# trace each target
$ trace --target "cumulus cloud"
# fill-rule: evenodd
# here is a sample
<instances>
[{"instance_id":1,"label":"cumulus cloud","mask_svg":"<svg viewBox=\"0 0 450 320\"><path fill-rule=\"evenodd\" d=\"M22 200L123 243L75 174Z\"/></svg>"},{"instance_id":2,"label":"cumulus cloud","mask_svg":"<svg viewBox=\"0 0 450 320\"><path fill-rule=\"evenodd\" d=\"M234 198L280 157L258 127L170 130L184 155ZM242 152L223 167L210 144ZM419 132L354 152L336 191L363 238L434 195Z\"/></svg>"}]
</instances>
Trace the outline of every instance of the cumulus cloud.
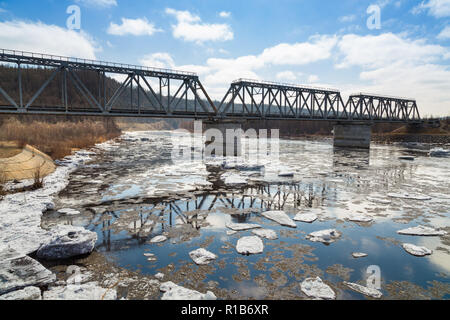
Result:
<instances>
[{"instance_id":1,"label":"cumulus cloud","mask_svg":"<svg viewBox=\"0 0 450 320\"><path fill-rule=\"evenodd\" d=\"M227 18L231 17L231 12L230 12L223 11L219 13L219 16L223 18Z\"/></svg>"},{"instance_id":2,"label":"cumulus cloud","mask_svg":"<svg viewBox=\"0 0 450 320\"><path fill-rule=\"evenodd\" d=\"M439 39L450 39L450 26L446 26L440 33L437 37Z\"/></svg>"},{"instance_id":3,"label":"cumulus cloud","mask_svg":"<svg viewBox=\"0 0 450 320\"><path fill-rule=\"evenodd\" d=\"M413 8L413 13L416 14L420 13L424 11L428 11L428 14L433 16L437 18L448 17L450 16L450 0L429 0L427 1L423 1L417 6Z\"/></svg>"},{"instance_id":4,"label":"cumulus cloud","mask_svg":"<svg viewBox=\"0 0 450 320\"><path fill-rule=\"evenodd\" d=\"M424 39L412 40L390 33L386 33L376 36L370 35L366 36L362 36L351 34L343 36L338 45L339 50L343 57L341 61L337 66L339 68L344 68L352 66L359 66L375 68L399 61L405 61L418 63L435 61L446 57L449 53L448 49L438 45L427 44Z\"/></svg>"},{"instance_id":5,"label":"cumulus cloud","mask_svg":"<svg viewBox=\"0 0 450 320\"><path fill-rule=\"evenodd\" d=\"M140 61L141 64L148 67L162 68L173 69L175 68L175 63L173 59L169 53L156 53L148 55L147 55L143 57Z\"/></svg>"},{"instance_id":6,"label":"cumulus cloud","mask_svg":"<svg viewBox=\"0 0 450 320\"><path fill-rule=\"evenodd\" d=\"M115 0L76 0L76 2L87 6L100 7L106 8L109 7L117 6L117 1Z\"/></svg>"},{"instance_id":7,"label":"cumulus cloud","mask_svg":"<svg viewBox=\"0 0 450 320\"><path fill-rule=\"evenodd\" d=\"M98 49L95 43L89 35L83 32L78 32L62 28L55 25L48 25L40 22L10 21L0 22L0 42L5 49L10 49L42 53L91 59L95 59Z\"/></svg>"},{"instance_id":8,"label":"cumulus cloud","mask_svg":"<svg viewBox=\"0 0 450 320\"><path fill-rule=\"evenodd\" d=\"M111 22L109 27L107 31L108 34L119 36L129 35L138 36L142 36L146 35L150 36L157 32L161 32L162 30L156 28L153 23L151 23L145 18L132 19L122 18L122 24L116 24Z\"/></svg>"},{"instance_id":9,"label":"cumulus cloud","mask_svg":"<svg viewBox=\"0 0 450 320\"><path fill-rule=\"evenodd\" d=\"M178 11L167 7L166 13L175 17L177 21L177 25L172 25L173 35L175 38L190 42L203 43L209 41L228 41L234 39L234 34L230 26L226 24L212 24L202 23L201 19L199 16L191 14L189 11Z\"/></svg>"},{"instance_id":10,"label":"cumulus cloud","mask_svg":"<svg viewBox=\"0 0 450 320\"><path fill-rule=\"evenodd\" d=\"M291 71L283 71L276 74L276 76L277 80L284 81L295 81L297 78L295 74Z\"/></svg>"},{"instance_id":11,"label":"cumulus cloud","mask_svg":"<svg viewBox=\"0 0 450 320\"><path fill-rule=\"evenodd\" d=\"M310 83L317 83L319 81L319 77L316 75L311 75L309 76L307 81Z\"/></svg>"}]
</instances>

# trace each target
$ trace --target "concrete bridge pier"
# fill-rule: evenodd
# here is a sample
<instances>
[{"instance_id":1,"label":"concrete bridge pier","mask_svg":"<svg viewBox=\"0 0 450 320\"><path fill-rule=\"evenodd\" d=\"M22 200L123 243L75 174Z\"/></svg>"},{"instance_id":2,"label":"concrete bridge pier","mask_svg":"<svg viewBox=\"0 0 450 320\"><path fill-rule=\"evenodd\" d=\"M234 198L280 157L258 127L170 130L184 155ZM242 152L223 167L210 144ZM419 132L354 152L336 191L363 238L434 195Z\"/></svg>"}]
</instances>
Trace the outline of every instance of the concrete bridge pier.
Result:
<instances>
[{"instance_id":1,"label":"concrete bridge pier","mask_svg":"<svg viewBox=\"0 0 450 320\"><path fill-rule=\"evenodd\" d=\"M203 131L206 138L205 147L205 156L224 156L237 157L242 155L242 144L241 140L242 134L242 124L238 122L218 121L205 121L203 124Z\"/></svg>"},{"instance_id":2,"label":"concrete bridge pier","mask_svg":"<svg viewBox=\"0 0 450 320\"><path fill-rule=\"evenodd\" d=\"M337 123L334 127L334 147L353 148L366 149L370 149L371 138L372 132L372 124L356 123Z\"/></svg>"}]
</instances>

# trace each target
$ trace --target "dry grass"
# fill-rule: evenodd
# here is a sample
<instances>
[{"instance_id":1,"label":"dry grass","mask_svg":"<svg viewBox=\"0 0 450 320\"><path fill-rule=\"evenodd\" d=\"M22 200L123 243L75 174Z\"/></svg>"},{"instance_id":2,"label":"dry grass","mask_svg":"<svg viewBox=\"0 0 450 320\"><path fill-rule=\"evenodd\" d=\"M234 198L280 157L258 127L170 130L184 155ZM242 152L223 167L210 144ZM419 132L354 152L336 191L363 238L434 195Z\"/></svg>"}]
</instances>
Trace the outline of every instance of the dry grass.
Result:
<instances>
[{"instance_id":1,"label":"dry grass","mask_svg":"<svg viewBox=\"0 0 450 320\"><path fill-rule=\"evenodd\" d=\"M54 159L60 159L72 153L73 149L81 149L93 146L95 144L104 142L117 137L121 134L120 130L111 119L100 120L60 121L52 123L41 120L27 121L21 121L16 118L10 118L2 121L0 128L0 141L17 141L19 145L23 145L28 144L49 155Z\"/></svg>"}]
</instances>

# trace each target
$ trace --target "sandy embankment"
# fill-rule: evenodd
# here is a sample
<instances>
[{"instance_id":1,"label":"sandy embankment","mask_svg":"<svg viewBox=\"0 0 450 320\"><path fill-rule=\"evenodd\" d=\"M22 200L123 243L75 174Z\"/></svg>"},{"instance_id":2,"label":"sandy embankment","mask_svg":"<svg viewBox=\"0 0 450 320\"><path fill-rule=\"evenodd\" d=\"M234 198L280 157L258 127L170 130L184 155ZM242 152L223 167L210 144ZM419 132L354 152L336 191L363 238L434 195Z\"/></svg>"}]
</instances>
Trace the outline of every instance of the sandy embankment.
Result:
<instances>
[{"instance_id":1,"label":"sandy embankment","mask_svg":"<svg viewBox=\"0 0 450 320\"><path fill-rule=\"evenodd\" d=\"M38 172L40 178L44 177L52 173L57 169L53 161L49 156L34 148L28 145L26 145L23 149L19 149L14 143L8 142L0 142L0 156L7 156L5 157L0 157L0 174L2 175L1 179L6 181L17 180L23 180L34 179Z\"/></svg>"}]
</instances>

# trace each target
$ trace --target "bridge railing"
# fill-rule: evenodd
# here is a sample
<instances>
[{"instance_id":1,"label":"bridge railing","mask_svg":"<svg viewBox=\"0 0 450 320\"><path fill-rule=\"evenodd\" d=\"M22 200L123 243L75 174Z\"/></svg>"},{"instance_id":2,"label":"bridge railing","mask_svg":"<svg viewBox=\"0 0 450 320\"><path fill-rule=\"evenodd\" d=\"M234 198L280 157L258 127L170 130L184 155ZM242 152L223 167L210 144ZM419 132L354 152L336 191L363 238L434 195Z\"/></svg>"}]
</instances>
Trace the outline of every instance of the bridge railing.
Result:
<instances>
[{"instance_id":1,"label":"bridge railing","mask_svg":"<svg viewBox=\"0 0 450 320\"><path fill-rule=\"evenodd\" d=\"M264 85L272 85L286 87L292 87L302 89L306 89L322 91L339 92L341 91L335 88L329 88L312 86L306 85L293 84L277 82L265 81L251 79L241 78L240 79L234 80L232 83L234 84L242 82L253 83Z\"/></svg>"},{"instance_id":2,"label":"bridge railing","mask_svg":"<svg viewBox=\"0 0 450 320\"><path fill-rule=\"evenodd\" d=\"M403 97L388 95L375 94L371 93L365 93L361 92L359 93L355 93L350 95L350 97L359 97L361 96L374 97L386 99L404 100L407 101L415 102L417 100L411 98Z\"/></svg>"},{"instance_id":3,"label":"bridge railing","mask_svg":"<svg viewBox=\"0 0 450 320\"><path fill-rule=\"evenodd\" d=\"M109 67L129 69L139 70L152 72L156 72L178 74L190 76L197 76L197 74L192 72L183 71L161 68L148 67L130 64L116 63L97 60L86 59L44 54L40 53L36 53L24 51L11 50L5 49L0 49L0 54L5 55L18 57L16 58L20 59L21 57L26 58L39 59L56 61L61 62L68 62L92 65L102 67Z\"/></svg>"}]
</instances>

